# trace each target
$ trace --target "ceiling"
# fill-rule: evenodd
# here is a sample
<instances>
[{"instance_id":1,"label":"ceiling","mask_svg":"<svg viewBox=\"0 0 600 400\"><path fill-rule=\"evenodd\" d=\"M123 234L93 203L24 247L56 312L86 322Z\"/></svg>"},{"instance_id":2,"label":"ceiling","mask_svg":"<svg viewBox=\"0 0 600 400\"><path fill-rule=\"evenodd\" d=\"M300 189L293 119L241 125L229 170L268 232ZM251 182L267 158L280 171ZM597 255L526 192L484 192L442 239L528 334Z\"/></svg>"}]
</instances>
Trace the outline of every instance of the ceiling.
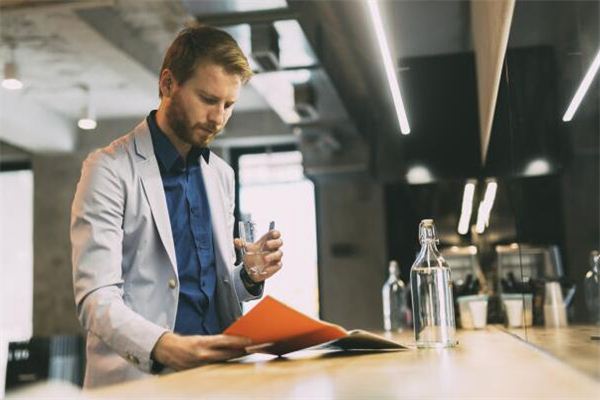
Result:
<instances>
[{"instance_id":1,"label":"ceiling","mask_svg":"<svg viewBox=\"0 0 600 400\"><path fill-rule=\"evenodd\" d=\"M295 141L292 128L299 125L308 136L336 131L336 136L356 135L355 124L350 123L346 109L352 109L352 97L341 99L337 96L355 88L337 65L320 66L324 53L316 57L312 48L321 46L310 26L315 17L326 32L335 34L335 23L355 22L357 39L365 49L362 56L369 60L376 56L369 27L365 20L361 2L290 2L289 8L286 0L215 0L211 1L99 0L76 1L0 0L0 62L15 59L25 88L16 92L0 90L0 139L33 152L71 151L76 147L79 130L75 125L90 101L98 120L141 118L158 105L157 78L164 52L178 30L195 20L226 28L240 43L245 52L251 53L249 23L274 22L280 36L280 71L258 74L243 90L223 143L235 146L237 136L245 146L268 132L272 138L285 136ZM397 54L411 56L466 51L470 46L467 3L451 1L437 2L390 2L385 5L394 37L403 38L392 43ZM310 80L315 93L318 117L306 120L288 120L280 108L287 106L281 93L290 90L289 80ZM262 132L238 121L248 117L273 123L258 125ZM345 41L334 36L323 41L334 47ZM423 23L437 27L423 35ZM365 81L362 70L354 82ZM338 17L330 15L332 11L341 11ZM33 114L36 118L22 118ZM341 140L329 136L327 140Z\"/></svg>"},{"instance_id":2,"label":"ceiling","mask_svg":"<svg viewBox=\"0 0 600 400\"><path fill-rule=\"evenodd\" d=\"M188 2L141 0L93 0L76 2L58 1L1 0L0 5L0 60L3 64L13 56L18 66L19 74L25 85L23 90L13 92L0 89L0 139L33 152L73 151L78 133L76 124L90 96L98 120L129 118L141 118L158 105L157 80L163 54L176 33L195 17L185 7ZM236 107L237 112L270 111L269 105L253 86L244 87ZM235 8L235 2L195 2L192 11L209 13L228 11L227 4ZM35 115L34 119L22 118L27 115Z\"/></svg>"},{"instance_id":3,"label":"ceiling","mask_svg":"<svg viewBox=\"0 0 600 400\"><path fill-rule=\"evenodd\" d=\"M68 1L0 0L0 62L11 58L11 45L26 88L17 93L0 90L0 139L33 152L71 151L76 148L79 131L75 124L88 100L88 89L99 121L115 119L140 119L158 104L157 79L164 52L178 30L192 22L207 23L228 30L238 41L258 73L243 90L225 135L221 136L216 144L229 147L300 142L306 160L313 160L316 169L332 162L344 171L369 162L371 170L392 171L392 175L405 176L410 163L429 158L445 159L430 151L435 143L447 144L479 141L472 119L477 120L476 94L471 89L476 83L469 59L473 51L469 1L450 0L428 1L382 1L380 5L399 79L413 133L406 137L399 135L396 118L371 23L363 0L330 1L240 0L102 0ZM577 11L583 19L592 7L571 7L569 2L536 2L518 1L508 48L543 45L556 46L559 55L582 53L572 43L581 28L570 15ZM251 42L255 34L254 27L272 23L279 37L279 67L274 71L262 71ZM315 114L298 118L296 100L288 95L309 82L308 101ZM579 79L581 68L575 68L560 101L570 96L572 81ZM578 63L585 64L598 42L591 40Z\"/></svg>"}]
</instances>

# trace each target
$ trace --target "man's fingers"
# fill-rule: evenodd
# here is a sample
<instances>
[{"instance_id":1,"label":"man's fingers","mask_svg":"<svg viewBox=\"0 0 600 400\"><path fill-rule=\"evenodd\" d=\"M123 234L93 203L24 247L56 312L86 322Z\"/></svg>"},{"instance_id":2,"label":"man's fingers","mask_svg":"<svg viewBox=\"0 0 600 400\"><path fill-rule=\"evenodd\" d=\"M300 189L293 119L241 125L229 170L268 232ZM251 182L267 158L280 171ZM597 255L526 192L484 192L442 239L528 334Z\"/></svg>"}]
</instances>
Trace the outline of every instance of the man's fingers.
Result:
<instances>
[{"instance_id":1,"label":"man's fingers","mask_svg":"<svg viewBox=\"0 0 600 400\"><path fill-rule=\"evenodd\" d=\"M267 250L274 251L278 250L283 244L283 241L280 239L276 239L272 240L268 240L265 245L265 247Z\"/></svg>"},{"instance_id":2,"label":"man's fingers","mask_svg":"<svg viewBox=\"0 0 600 400\"><path fill-rule=\"evenodd\" d=\"M240 249L244 246L243 245L241 239L237 238L234 239L234 244L235 248Z\"/></svg>"},{"instance_id":3,"label":"man's fingers","mask_svg":"<svg viewBox=\"0 0 600 400\"><path fill-rule=\"evenodd\" d=\"M283 256L283 252L280 250L279 250L265 256L264 258L267 263L279 262L282 258Z\"/></svg>"},{"instance_id":4,"label":"man's fingers","mask_svg":"<svg viewBox=\"0 0 600 400\"><path fill-rule=\"evenodd\" d=\"M227 335L213 335L211 336L204 336L203 341L205 345L211 348L224 349L243 349L253 343L249 338L239 336Z\"/></svg>"},{"instance_id":5,"label":"man's fingers","mask_svg":"<svg viewBox=\"0 0 600 400\"><path fill-rule=\"evenodd\" d=\"M264 275L266 275L266 277L269 277L274 274L282 268L282 264L281 262L277 262L277 263L266 266L263 270Z\"/></svg>"},{"instance_id":6,"label":"man's fingers","mask_svg":"<svg viewBox=\"0 0 600 400\"><path fill-rule=\"evenodd\" d=\"M244 349L219 349L211 348L203 350L200 357L203 361L208 362L225 361L230 359L237 358L248 354Z\"/></svg>"}]
</instances>

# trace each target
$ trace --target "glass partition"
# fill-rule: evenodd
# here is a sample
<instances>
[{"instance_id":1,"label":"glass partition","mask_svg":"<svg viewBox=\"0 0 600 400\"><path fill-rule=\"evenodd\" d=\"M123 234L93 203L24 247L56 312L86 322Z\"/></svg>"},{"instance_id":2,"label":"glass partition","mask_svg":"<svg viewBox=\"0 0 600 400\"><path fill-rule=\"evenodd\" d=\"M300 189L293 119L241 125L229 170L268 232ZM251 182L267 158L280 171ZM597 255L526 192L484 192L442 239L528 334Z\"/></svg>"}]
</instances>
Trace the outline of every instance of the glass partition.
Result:
<instances>
[{"instance_id":1,"label":"glass partition","mask_svg":"<svg viewBox=\"0 0 600 400\"><path fill-rule=\"evenodd\" d=\"M538 2L516 1L487 161L485 169L505 181L514 219L515 243L496 245L497 269L503 293L507 289L521 294L526 305L530 298L532 310L531 323L510 331L562 358L586 372L598 375L597 362L600 353L590 337L600 333L600 327L591 325L594 321L598 297L593 298L594 288L584 291L584 279L591 268L590 253L600 247L599 228L600 222L599 157L600 115L598 65L600 61L599 3L587 1L550 1ZM507 279L509 273L517 284L511 288Z\"/></svg>"}]
</instances>

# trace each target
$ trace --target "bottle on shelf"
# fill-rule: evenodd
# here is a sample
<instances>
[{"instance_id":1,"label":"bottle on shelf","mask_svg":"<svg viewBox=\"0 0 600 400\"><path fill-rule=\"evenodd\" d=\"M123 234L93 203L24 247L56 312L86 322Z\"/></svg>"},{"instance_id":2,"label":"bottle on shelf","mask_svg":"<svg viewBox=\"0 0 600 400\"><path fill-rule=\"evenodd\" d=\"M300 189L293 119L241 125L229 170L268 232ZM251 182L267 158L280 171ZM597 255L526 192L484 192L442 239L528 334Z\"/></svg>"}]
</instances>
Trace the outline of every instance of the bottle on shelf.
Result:
<instances>
[{"instance_id":1,"label":"bottle on shelf","mask_svg":"<svg viewBox=\"0 0 600 400\"><path fill-rule=\"evenodd\" d=\"M437 249L438 239L436 233L434 221L430 219L424 219L419 226L419 238L421 249L411 268L410 276L413 310L413 321L417 348L432 348L451 347L456 345L456 330L450 268Z\"/></svg>"},{"instance_id":2,"label":"bottle on shelf","mask_svg":"<svg viewBox=\"0 0 600 400\"><path fill-rule=\"evenodd\" d=\"M386 332L399 332L411 326L411 312L408 303L408 290L403 282L400 278L400 268L397 262L393 260L389 264L389 275L387 280L384 284L382 289L383 311L384 328Z\"/></svg>"}]
</instances>

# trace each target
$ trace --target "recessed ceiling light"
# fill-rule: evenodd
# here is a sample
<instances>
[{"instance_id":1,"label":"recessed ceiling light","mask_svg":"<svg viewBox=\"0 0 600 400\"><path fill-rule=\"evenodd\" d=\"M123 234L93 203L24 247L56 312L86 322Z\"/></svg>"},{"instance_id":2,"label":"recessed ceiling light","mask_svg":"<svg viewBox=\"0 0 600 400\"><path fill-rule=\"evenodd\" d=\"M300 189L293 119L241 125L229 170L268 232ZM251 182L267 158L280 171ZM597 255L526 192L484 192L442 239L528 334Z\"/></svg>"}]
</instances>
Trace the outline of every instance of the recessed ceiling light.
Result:
<instances>
[{"instance_id":1,"label":"recessed ceiling light","mask_svg":"<svg viewBox=\"0 0 600 400\"><path fill-rule=\"evenodd\" d=\"M9 51L9 59L5 62L4 67L4 74L2 82L2 87L8 90L19 90L23 88L23 84L18 75L18 68L15 59L14 51L16 47L12 44Z\"/></svg>"},{"instance_id":2,"label":"recessed ceiling light","mask_svg":"<svg viewBox=\"0 0 600 400\"><path fill-rule=\"evenodd\" d=\"M92 100L92 95L89 86L80 83L79 87L85 92L86 96L86 102L82 110L81 116L77 124L80 129L85 130L93 130L97 127L97 123L95 114L94 107Z\"/></svg>"}]
</instances>

